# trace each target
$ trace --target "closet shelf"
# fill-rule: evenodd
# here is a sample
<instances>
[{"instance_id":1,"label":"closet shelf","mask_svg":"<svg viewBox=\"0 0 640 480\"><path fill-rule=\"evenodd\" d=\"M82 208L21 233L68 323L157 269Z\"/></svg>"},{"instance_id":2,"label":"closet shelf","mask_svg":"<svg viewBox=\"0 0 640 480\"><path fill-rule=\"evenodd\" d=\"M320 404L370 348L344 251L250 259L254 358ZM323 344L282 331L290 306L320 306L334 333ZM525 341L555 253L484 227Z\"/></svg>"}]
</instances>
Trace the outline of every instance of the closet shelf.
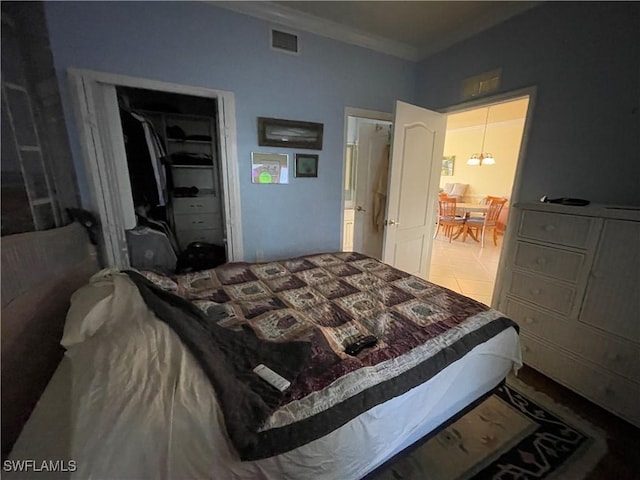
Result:
<instances>
[{"instance_id":1,"label":"closet shelf","mask_svg":"<svg viewBox=\"0 0 640 480\"><path fill-rule=\"evenodd\" d=\"M171 166L174 168L178 168L183 169L181 168L190 169L211 169L213 166L213 164L207 164L198 165L192 164L172 164Z\"/></svg>"},{"instance_id":2,"label":"closet shelf","mask_svg":"<svg viewBox=\"0 0 640 480\"><path fill-rule=\"evenodd\" d=\"M193 195L176 195L175 192L171 192L175 199L176 198L195 198L200 197L215 196L215 192L216 193L214 189L200 189L197 194Z\"/></svg>"},{"instance_id":3,"label":"closet shelf","mask_svg":"<svg viewBox=\"0 0 640 480\"><path fill-rule=\"evenodd\" d=\"M184 139L167 138L167 141L171 143L185 144L198 144L211 145L213 141L209 140L202 140Z\"/></svg>"}]
</instances>

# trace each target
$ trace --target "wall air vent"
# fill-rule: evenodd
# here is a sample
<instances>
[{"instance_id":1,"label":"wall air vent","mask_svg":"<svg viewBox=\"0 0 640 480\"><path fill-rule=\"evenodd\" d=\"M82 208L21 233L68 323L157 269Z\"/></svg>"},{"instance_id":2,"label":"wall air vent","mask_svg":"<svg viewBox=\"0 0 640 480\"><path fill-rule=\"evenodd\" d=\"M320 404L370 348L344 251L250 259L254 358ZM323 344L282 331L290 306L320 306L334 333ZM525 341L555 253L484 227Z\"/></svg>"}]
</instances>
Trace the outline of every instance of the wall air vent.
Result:
<instances>
[{"instance_id":1,"label":"wall air vent","mask_svg":"<svg viewBox=\"0 0 640 480\"><path fill-rule=\"evenodd\" d=\"M499 68L494 70L487 72L465 79L462 84L462 88L461 99L463 100L488 94L495 91L499 88L502 69Z\"/></svg>"},{"instance_id":2,"label":"wall air vent","mask_svg":"<svg viewBox=\"0 0 640 480\"><path fill-rule=\"evenodd\" d=\"M299 48L298 35L287 32L280 30L275 29L271 29L271 48L280 51L293 54L299 54Z\"/></svg>"}]
</instances>

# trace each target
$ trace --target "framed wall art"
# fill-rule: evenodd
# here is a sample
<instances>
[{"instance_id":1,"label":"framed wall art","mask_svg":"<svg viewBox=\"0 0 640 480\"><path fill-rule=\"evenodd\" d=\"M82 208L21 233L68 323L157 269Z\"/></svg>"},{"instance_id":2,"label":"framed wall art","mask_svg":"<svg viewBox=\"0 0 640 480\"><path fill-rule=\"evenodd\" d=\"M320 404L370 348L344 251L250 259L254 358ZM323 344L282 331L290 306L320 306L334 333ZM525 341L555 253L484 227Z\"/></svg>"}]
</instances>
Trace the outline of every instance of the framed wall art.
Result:
<instances>
[{"instance_id":1,"label":"framed wall art","mask_svg":"<svg viewBox=\"0 0 640 480\"><path fill-rule=\"evenodd\" d=\"M295 153L295 177L318 177L318 160L319 156L314 154L303 154Z\"/></svg>"},{"instance_id":2,"label":"framed wall art","mask_svg":"<svg viewBox=\"0 0 640 480\"><path fill-rule=\"evenodd\" d=\"M321 150L323 141L323 124L310 122L288 120L262 117L258 117L258 144L261 146L267 146L300 148L316 150Z\"/></svg>"},{"instance_id":3,"label":"framed wall art","mask_svg":"<svg viewBox=\"0 0 640 480\"><path fill-rule=\"evenodd\" d=\"M289 154L273 154L252 152L251 156L252 164L252 183L261 184L285 184L289 183L288 175L289 163Z\"/></svg>"},{"instance_id":4,"label":"framed wall art","mask_svg":"<svg viewBox=\"0 0 640 480\"><path fill-rule=\"evenodd\" d=\"M442 165L441 176L453 176L455 160L455 156L444 156L442 161Z\"/></svg>"}]
</instances>

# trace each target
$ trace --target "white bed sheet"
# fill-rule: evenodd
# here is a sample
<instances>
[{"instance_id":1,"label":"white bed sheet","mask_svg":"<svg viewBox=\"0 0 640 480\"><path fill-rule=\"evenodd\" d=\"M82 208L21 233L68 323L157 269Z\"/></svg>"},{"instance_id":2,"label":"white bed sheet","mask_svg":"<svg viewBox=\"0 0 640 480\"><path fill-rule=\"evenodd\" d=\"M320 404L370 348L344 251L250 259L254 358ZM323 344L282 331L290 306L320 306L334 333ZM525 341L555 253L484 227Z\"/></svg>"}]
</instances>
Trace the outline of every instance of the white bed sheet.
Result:
<instances>
[{"instance_id":1,"label":"white bed sheet","mask_svg":"<svg viewBox=\"0 0 640 480\"><path fill-rule=\"evenodd\" d=\"M126 277L114 275L112 290L102 288L102 302L95 299L95 290L87 293L100 308L104 323L88 338L71 346L16 443L9 459L75 460L77 471L51 474L51 478L116 478L307 479L358 479L401 450L418 440L469 403L497 385L511 369L521 365L518 335L510 328L477 347L424 384L368 411L326 436L282 455L251 462L239 462L224 430L223 417L210 383L194 359L167 325L157 320L144 304L135 287ZM30 478L29 474L5 473L5 478ZM37 478L48 478L41 473Z\"/></svg>"}]
</instances>

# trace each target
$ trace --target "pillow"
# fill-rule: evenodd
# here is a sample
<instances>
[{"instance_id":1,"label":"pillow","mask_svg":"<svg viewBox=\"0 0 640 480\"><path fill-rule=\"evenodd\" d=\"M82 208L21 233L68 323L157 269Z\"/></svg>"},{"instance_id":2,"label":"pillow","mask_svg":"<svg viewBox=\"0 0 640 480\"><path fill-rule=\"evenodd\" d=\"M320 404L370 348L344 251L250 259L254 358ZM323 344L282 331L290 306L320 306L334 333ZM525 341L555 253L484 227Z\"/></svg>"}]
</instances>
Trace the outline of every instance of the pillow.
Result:
<instances>
[{"instance_id":1,"label":"pillow","mask_svg":"<svg viewBox=\"0 0 640 480\"><path fill-rule=\"evenodd\" d=\"M455 196L461 197L465 195L464 194L467 188L468 184L460 183L454 183L450 195Z\"/></svg>"},{"instance_id":2,"label":"pillow","mask_svg":"<svg viewBox=\"0 0 640 480\"><path fill-rule=\"evenodd\" d=\"M453 183L445 183L443 191L448 194L452 194L451 193L453 189L454 185Z\"/></svg>"},{"instance_id":3,"label":"pillow","mask_svg":"<svg viewBox=\"0 0 640 480\"><path fill-rule=\"evenodd\" d=\"M111 272L103 270L92 277L89 284L76 291L71 298L71 305L67 314L62 338L60 344L68 349L72 346L82 342L95 334L110 317L114 290L114 285L110 278Z\"/></svg>"}]
</instances>

